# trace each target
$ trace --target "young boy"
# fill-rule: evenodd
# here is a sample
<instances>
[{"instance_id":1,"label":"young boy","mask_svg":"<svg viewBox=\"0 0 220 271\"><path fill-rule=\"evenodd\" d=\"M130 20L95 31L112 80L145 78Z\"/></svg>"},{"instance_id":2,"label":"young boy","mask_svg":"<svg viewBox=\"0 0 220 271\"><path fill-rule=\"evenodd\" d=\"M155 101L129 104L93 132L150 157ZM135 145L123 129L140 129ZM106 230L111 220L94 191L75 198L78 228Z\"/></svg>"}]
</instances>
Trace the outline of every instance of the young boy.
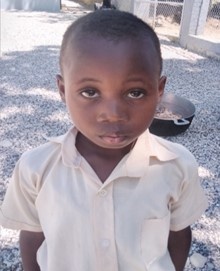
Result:
<instances>
[{"instance_id":1,"label":"young boy","mask_svg":"<svg viewBox=\"0 0 220 271\"><path fill-rule=\"evenodd\" d=\"M20 230L20 246L24 271L145 271L182 271L186 261L191 241L190 225L203 213L206 207L206 200L198 180L197 165L193 156L183 147L152 135L148 130L154 116L156 107L163 94L166 78L161 76L162 64L159 41L154 31L145 23L131 14L118 11L108 10L91 13L75 21L67 30L64 36L61 49L60 60L61 75L56 76L60 94L67 107L73 126L65 135L53 139L44 145L23 154L16 166L0 212L1 225Z\"/></svg>"}]
</instances>

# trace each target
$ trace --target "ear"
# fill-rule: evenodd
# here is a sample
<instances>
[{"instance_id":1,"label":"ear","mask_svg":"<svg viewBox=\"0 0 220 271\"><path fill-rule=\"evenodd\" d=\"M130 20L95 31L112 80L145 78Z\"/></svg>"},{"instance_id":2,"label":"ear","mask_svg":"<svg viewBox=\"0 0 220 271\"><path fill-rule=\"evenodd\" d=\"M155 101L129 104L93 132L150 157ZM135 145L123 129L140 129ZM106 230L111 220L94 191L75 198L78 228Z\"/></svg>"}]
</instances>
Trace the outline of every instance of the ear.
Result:
<instances>
[{"instance_id":1,"label":"ear","mask_svg":"<svg viewBox=\"0 0 220 271\"><path fill-rule=\"evenodd\" d=\"M56 74L56 79L59 92L61 99L65 104L65 90L64 81L62 76L58 74L57 76Z\"/></svg>"},{"instance_id":2,"label":"ear","mask_svg":"<svg viewBox=\"0 0 220 271\"><path fill-rule=\"evenodd\" d=\"M158 93L159 94L158 97L159 99L158 101L159 103L164 93L166 83L167 79L167 78L166 76L162 76L162 78L161 76L159 80Z\"/></svg>"}]
</instances>

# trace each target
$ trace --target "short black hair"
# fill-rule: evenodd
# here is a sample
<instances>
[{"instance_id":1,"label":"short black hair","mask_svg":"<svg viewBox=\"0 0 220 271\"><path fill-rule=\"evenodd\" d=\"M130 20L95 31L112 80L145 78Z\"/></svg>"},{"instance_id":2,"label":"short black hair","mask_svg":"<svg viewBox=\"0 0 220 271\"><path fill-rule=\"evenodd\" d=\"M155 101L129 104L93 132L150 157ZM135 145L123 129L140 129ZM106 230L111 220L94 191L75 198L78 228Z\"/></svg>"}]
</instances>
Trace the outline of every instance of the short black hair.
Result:
<instances>
[{"instance_id":1,"label":"short black hair","mask_svg":"<svg viewBox=\"0 0 220 271\"><path fill-rule=\"evenodd\" d=\"M75 21L69 26L64 34L60 52L60 67L62 72L63 60L68 43L73 41L73 37L78 39L86 37L84 36L93 37L100 37L108 40L117 42L129 39L135 40L139 39L146 39L151 40L156 53L156 57L158 60L159 70L160 74L162 70L162 59L161 54L160 43L158 38L154 30L149 25L139 18L134 15L130 13L117 10L98 10L81 17Z\"/></svg>"}]
</instances>

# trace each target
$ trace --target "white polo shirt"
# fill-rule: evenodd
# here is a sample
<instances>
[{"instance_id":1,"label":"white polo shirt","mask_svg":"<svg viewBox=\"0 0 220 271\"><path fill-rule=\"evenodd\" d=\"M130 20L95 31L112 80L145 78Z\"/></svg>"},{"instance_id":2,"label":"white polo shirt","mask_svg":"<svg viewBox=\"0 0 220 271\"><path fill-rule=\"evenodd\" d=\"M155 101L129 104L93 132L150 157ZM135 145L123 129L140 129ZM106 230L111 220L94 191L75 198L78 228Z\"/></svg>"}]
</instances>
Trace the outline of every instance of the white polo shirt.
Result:
<instances>
[{"instance_id":1,"label":"white polo shirt","mask_svg":"<svg viewBox=\"0 0 220 271\"><path fill-rule=\"evenodd\" d=\"M102 183L85 159L80 155L75 147L76 128L72 127L65 135L52 139L47 143L23 154L16 166L0 212L0 223L7 228L38 232L43 231L45 236L45 240L39 249L37 257L42 271L167 271L175 271L167 249L167 243L169 231L178 231L185 228L197 220L204 211L207 205L206 199L199 183L196 163L193 155L182 146L164 140L151 134L147 131L139 137L133 149L118 164L106 181Z\"/></svg>"}]
</instances>

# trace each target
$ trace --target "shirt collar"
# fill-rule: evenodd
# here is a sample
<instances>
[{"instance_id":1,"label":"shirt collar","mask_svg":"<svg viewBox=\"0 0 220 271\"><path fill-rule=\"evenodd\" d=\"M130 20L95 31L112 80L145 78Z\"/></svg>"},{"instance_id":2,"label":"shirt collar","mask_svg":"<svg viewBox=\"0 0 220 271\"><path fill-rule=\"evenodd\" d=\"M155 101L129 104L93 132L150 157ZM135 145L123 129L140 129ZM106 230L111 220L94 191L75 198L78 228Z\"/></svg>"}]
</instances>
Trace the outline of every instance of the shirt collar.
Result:
<instances>
[{"instance_id":1,"label":"shirt collar","mask_svg":"<svg viewBox=\"0 0 220 271\"><path fill-rule=\"evenodd\" d=\"M178 158L178 155L172 151L173 147L170 146L174 143L172 143L159 137L152 134L147 129L148 136L148 140L149 152L151 157L156 157L159 161L163 162L171 160Z\"/></svg>"},{"instance_id":2,"label":"shirt collar","mask_svg":"<svg viewBox=\"0 0 220 271\"><path fill-rule=\"evenodd\" d=\"M140 135L132 150L124 158L126 169L127 175L137 177L142 176L148 165L151 158L155 158L162 162L169 161L177 158L178 157L175 153L170 150L169 146L169 142L150 133L147 129L142 135ZM61 144L61 150L63 162L66 166L72 166L76 167L80 166L82 157L78 152L75 146L75 141L78 130L73 125L66 134L57 137L49 138L50 141L56 143Z\"/></svg>"},{"instance_id":3,"label":"shirt collar","mask_svg":"<svg viewBox=\"0 0 220 271\"><path fill-rule=\"evenodd\" d=\"M165 144L164 138L162 139L150 133L147 129L142 135L140 135L134 147L129 154L126 163L127 172L128 176L139 177L143 175L146 171L147 170L150 163L150 159L155 158L162 162L169 161L177 158L178 157L175 153L170 150L169 149L169 143L167 140Z\"/></svg>"},{"instance_id":4,"label":"shirt collar","mask_svg":"<svg viewBox=\"0 0 220 271\"><path fill-rule=\"evenodd\" d=\"M61 146L61 152L62 158L64 165L70 167L75 166L73 167L78 167L80 166L82 157L81 156L77 150L75 146L75 142L77 133L79 131L74 127L76 126L72 126L65 134L57 137L51 137L50 136L49 141L60 144Z\"/></svg>"}]
</instances>

